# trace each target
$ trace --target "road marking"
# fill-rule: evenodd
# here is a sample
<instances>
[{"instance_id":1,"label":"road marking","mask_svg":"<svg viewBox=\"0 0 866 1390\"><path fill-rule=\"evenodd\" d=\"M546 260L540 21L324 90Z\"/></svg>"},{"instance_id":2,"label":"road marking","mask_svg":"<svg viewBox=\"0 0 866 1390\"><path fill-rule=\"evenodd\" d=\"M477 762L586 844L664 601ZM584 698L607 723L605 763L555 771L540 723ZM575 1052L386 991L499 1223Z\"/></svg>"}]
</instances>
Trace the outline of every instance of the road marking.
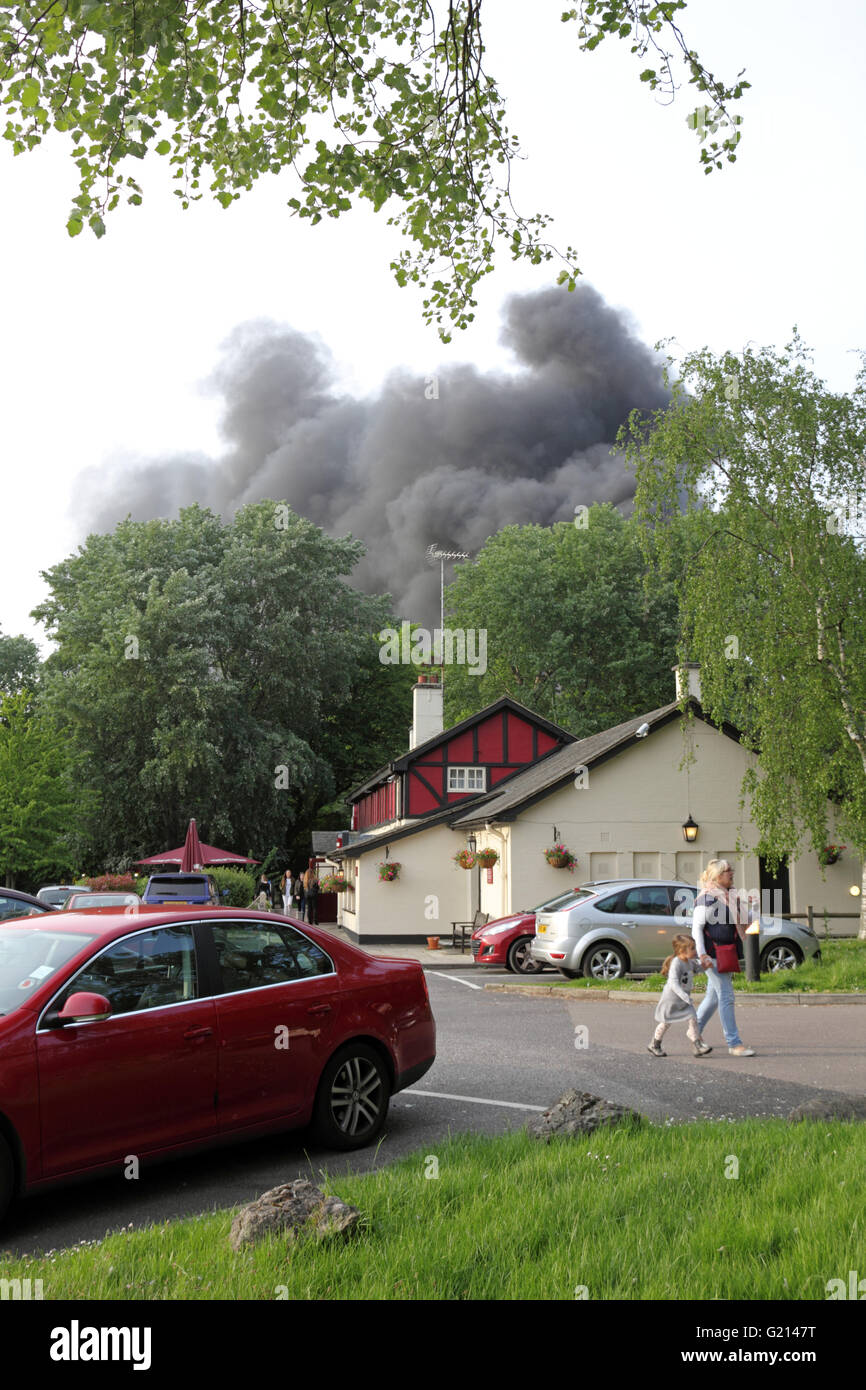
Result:
<instances>
[{"instance_id":1,"label":"road marking","mask_svg":"<svg viewBox=\"0 0 866 1390\"><path fill-rule=\"evenodd\" d=\"M408 1089L402 1094L415 1094L426 1097L447 1099L471 1103L481 1104L526 1110L543 1112L548 1107L513 1102L446 1093L431 1092L426 1090L420 1090L413 1087Z\"/></svg>"},{"instance_id":2,"label":"road marking","mask_svg":"<svg viewBox=\"0 0 866 1390\"><path fill-rule=\"evenodd\" d=\"M451 979L458 983L460 983L467 987L477 990L484 988L480 985L463 980L458 977L442 973L443 972L433 971L428 969L426 973L433 975L438 978Z\"/></svg>"}]
</instances>

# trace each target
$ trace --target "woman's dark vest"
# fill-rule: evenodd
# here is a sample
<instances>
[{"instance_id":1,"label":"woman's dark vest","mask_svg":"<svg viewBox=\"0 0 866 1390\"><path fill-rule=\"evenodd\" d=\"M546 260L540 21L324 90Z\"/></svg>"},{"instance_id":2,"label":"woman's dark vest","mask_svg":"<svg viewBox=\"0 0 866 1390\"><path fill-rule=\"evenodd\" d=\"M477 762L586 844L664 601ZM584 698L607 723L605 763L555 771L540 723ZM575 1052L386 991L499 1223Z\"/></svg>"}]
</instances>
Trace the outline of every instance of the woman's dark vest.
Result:
<instances>
[{"instance_id":1,"label":"woman's dark vest","mask_svg":"<svg viewBox=\"0 0 866 1390\"><path fill-rule=\"evenodd\" d=\"M738 958L743 958L743 945L736 926L736 920L727 902L702 892L696 899L695 906L705 906L707 913L707 920L704 926L704 937L707 953L712 959L716 959L715 943L724 945L736 943Z\"/></svg>"}]
</instances>

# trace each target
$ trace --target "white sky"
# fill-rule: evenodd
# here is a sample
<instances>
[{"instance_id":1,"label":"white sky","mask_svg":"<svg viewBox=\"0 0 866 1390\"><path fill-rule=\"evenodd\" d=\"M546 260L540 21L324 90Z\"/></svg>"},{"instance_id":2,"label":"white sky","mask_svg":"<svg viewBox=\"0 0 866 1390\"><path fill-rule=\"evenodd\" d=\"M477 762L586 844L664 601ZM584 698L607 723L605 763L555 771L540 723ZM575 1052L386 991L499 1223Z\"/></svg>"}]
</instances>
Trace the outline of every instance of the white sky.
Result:
<instances>
[{"instance_id":1,"label":"white sky","mask_svg":"<svg viewBox=\"0 0 866 1390\"><path fill-rule=\"evenodd\" d=\"M862 120L866 9L855 0L691 0L680 21L687 38L711 69L730 82L743 66L752 85L740 108L745 118L738 162L708 176L699 166L697 137L684 122L699 98L683 86L673 106L662 106L637 77L640 66L624 43L609 39L593 54L578 54L574 26L560 24L561 0L495 0L486 7L487 64L510 101L510 121L529 159L515 170L515 200L522 210L554 213L551 241L577 247L585 277L615 306L627 309L646 342L671 337L683 348L741 349L747 343L784 345L795 322L815 352L817 369L835 390L849 390L866 340ZM71 240L64 229L76 172L58 135L39 150L15 159L1 141L3 320L0 354L3 442L0 628L44 638L28 614L46 591L38 572L62 559L84 538L67 513L81 470L95 464L138 460L170 451L219 451L219 400L203 387L236 323L263 315L319 335L336 356L346 387L369 393L397 365L431 373L443 361L471 361L483 368L510 362L497 340L505 295L551 284L551 268L516 265L506 256L484 285L475 323L445 348L420 319L420 293L394 285L387 263L401 240L367 209L313 227L288 217L289 175L264 182L226 211L205 199L183 213L157 156L136 168L146 196L142 207L116 210L100 243L86 230Z\"/></svg>"}]
</instances>

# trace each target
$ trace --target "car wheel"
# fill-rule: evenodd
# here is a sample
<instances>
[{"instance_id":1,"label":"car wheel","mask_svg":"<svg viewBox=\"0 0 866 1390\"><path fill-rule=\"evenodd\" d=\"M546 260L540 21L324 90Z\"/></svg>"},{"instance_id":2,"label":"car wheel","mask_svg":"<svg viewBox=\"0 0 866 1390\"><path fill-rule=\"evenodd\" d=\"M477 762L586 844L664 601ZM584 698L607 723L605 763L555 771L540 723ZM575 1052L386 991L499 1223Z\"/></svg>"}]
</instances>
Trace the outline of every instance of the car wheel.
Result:
<instances>
[{"instance_id":1,"label":"car wheel","mask_svg":"<svg viewBox=\"0 0 866 1390\"><path fill-rule=\"evenodd\" d=\"M774 973L780 970L792 969L802 963L803 955L799 948L791 942L784 941L775 943L766 947L761 957L761 969L768 973Z\"/></svg>"},{"instance_id":2,"label":"car wheel","mask_svg":"<svg viewBox=\"0 0 866 1390\"><path fill-rule=\"evenodd\" d=\"M327 1147L346 1150L359 1148L375 1140L384 1125L390 1097L390 1081L387 1068L380 1054L367 1044L359 1042L344 1046L328 1061L320 1080L313 1114L313 1127L316 1137Z\"/></svg>"},{"instance_id":3,"label":"car wheel","mask_svg":"<svg viewBox=\"0 0 866 1390\"><path fill-rule=\"evenodd\" d=\"M15 1172L12 1154L5 1140L0 1135L0 1221L3 1218L11 1202L14 1192L14 1182Z\"/></svg>"},{"instance_id":4,"label":"car wheel","mask_svg":"<svg viewBox=\"0 0 866 1390\"><path fill-rule=\"evenodd\" d=\"M584 977L601 980L611 980L624 978L629 964L625 951L620 947L611 943L597 943L587 952L582 961L582 970Z\"/></svg>"},{"instance_id":5,"label":"car wheel","mask_svg":"<svg viewBox=\"0 0 866 1390\"><path fill-rule=\"evenodd\" d=\"M531 957L531 947L532 937L524 936L516 939L510 946L507 953L506 967L514 973L532 975L542 972L543 966Z\"/></svg>"}]
</instances>

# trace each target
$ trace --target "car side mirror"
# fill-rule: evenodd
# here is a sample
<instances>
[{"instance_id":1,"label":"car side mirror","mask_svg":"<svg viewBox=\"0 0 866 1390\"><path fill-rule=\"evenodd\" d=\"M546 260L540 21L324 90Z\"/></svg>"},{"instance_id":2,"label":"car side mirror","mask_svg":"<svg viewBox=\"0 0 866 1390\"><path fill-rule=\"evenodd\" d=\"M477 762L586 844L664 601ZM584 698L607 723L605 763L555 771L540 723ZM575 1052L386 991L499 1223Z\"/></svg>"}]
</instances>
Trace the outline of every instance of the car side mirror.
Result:
<instances>
[{"instance_id":1,"label":"car side mirror","mask_svg":"<svg viewBox=\"0 0 866 1390\"><path fill-rule=\"evenodd\" d=\"M60 1012L55 1015L57 1026L101 1020L111 1015L111 1005L108 999L96 993L81 991L71 995Z\"/></svg>"}]
</instances>

